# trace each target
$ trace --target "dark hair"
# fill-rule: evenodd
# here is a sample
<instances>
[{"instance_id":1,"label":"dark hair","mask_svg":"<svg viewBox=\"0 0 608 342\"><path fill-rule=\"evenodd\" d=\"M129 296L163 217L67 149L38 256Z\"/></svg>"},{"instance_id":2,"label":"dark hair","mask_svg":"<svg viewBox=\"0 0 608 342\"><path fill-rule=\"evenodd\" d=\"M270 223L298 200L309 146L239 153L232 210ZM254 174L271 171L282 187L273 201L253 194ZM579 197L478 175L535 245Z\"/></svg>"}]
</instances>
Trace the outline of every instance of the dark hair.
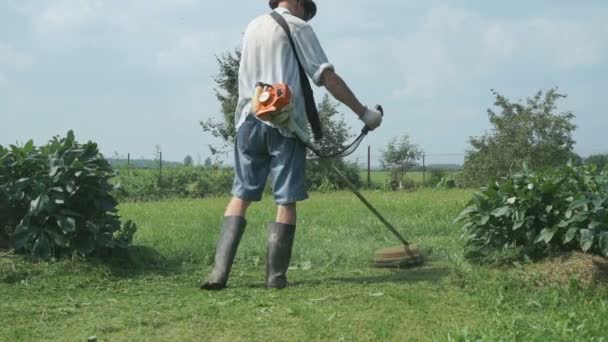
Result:
<instances>
[{"instance_id":1,"label":"dark hair","mask_svg":"<svg viewBox=\"0 0 608 342\"><path fill-rule=\"evenodd\" d=\"M317 7L313 0L304 0L304 4L306 12L308 13L309 19L311 19L315 16L317 11ZM283 0L269 0L269 7L273 10L277 8L280 2L285 1Z\"/></svg>"},{"instance_id":2,"label":"dark hair","mask_svg":"<svg viewBox=\"0 0 608 342\"><path fill-rule=\"evenodd\" d=\"M278 7L278 4L283 0L269 0L269 7L272 9L274 9Z\"/></svg>"}]
</instances>

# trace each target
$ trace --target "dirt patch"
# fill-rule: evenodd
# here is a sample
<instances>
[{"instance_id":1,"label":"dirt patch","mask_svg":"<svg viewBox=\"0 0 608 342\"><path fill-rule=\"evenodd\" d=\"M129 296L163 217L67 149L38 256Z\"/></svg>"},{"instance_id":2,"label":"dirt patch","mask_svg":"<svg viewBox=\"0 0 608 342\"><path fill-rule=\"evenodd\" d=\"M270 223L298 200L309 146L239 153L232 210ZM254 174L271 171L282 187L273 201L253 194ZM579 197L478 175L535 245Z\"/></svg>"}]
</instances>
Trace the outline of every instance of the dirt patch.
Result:
<instances>
[{"instance_id":1,"label":"dirt patch","mask_svg":"<svg viewBox=\"0 0 608 342\"><path fill-rule=\"evenodd\" d=\"M608 259L598 256L576 252L571 252L546 258L538 262L532 264L524 265L517 271L517 275L523 278L526 282L530 282L540 286L551 286L555 285L564 286L569 286L574 283L584 287L588 287L596 285L603 286L608 286Z\"/></svg>"}]
</instances>

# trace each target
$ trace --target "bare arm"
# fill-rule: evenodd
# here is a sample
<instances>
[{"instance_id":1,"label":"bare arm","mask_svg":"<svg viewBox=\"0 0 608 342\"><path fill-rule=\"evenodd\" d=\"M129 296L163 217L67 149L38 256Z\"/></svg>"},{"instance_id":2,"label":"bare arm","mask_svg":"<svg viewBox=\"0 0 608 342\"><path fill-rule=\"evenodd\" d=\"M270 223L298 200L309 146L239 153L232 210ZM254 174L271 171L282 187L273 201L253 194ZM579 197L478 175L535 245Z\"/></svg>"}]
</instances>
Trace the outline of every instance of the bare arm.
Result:
<instances>
[{"instance_id":1,"label":"bare arm","mask_svg":"<svg viewBox=\"0 0 608 342\"><path fill-rule=\"evenodd\" d=\"M331 69L326 69L321 76L322 83L332 96L339 101L347 106L360 117L366 113L366 109L356 97L342 78Z\"/></svg>"}]
</instances>

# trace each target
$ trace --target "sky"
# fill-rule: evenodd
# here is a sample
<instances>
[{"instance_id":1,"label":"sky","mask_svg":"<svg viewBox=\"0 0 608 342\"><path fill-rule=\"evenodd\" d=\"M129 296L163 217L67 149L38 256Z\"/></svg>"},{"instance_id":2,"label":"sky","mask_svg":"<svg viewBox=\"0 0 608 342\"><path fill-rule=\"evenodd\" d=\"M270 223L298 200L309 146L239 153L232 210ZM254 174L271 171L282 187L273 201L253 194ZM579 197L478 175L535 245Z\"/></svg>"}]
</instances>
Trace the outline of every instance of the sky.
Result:
<instances>
[{"instance_id":1,"label":"sky","mask_svg":"<svg viewBox=\"0 0 608 342\"><path fill-rule=\"evenodd\" d=\"M608 118L604 104L608 82L608 1L507 1L317 0L319 12L311 23L330 61L363 103L367 105L383 104L386 115L382 126L368 136L363 145L371 145L374 161L390 138L407 135L427 153L427 163L461 163L470 137L482 135L490 129L486 110L494 105L491 88L513 100L524 99L537 91L557 87L569 97L559 102L559 111L572 111L576 116L575 151L583 156L608 152L605 134L608 130ZM198 163L210 155L207 145L219 142L202 131L199 122L221 117L212 77L218 72L217 56L240 46L243 31L250 19L268 12L267 1L151 0L0 0L0 145L23 143L30 139L41 144L72 129L79 141L95 140L106 157L131 154L131 158L154 158L155 145L160 145L164 159L180 161L190 154ZM345 106L340 106L354 134L362 125ZM363 148L352 157L360 162L366 159ZM325 90L315 88L316 100L321 100Z\"/></svg>"}]
</instances>

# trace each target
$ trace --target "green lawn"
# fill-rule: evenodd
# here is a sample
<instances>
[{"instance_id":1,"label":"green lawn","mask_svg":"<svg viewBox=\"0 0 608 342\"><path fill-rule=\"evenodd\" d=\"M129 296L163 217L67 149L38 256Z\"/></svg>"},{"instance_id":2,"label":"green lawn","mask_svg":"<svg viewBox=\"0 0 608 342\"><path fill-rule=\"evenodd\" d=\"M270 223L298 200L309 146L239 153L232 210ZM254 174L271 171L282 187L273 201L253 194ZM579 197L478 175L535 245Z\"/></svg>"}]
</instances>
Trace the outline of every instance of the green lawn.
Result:
<instances>
[{"instance_id":1,"label":"green lawn","mask_svg":"<svg viewBox=\"0 0 608 342\"><path fill-rule=\"evenodd\" d=\"M203 292L197 288L198 280L208 271L226 198L121 205L121 215L139 224L135 245L129 252L130 258L107 263L73 260L54 263L29 264L14 256L0 256L0 340L84 340L93 335L100 340L218 340L222 341L279 340L444 340L600 341L608 329L608 292L603 288L581 289L574 284L568 287L542 285L542 279L531 282L517 270L471 265L463 260L459 226L452 222L471 194L460 190L421 190L413 193L365 192L370 200L411 240L434 249L433 258L422 267L409 270L381 270L370 268L369 263L375 249L395 245L395 240L383 227L350 193L314 194L300 206L298 232L289 277L294 286L282 291L269 291L263 287L265 252L265 223L274 217L273 204L268 198L250 209L249 224L238 254L229 289L218 293Z\"/></svg>"}]
</instances>

